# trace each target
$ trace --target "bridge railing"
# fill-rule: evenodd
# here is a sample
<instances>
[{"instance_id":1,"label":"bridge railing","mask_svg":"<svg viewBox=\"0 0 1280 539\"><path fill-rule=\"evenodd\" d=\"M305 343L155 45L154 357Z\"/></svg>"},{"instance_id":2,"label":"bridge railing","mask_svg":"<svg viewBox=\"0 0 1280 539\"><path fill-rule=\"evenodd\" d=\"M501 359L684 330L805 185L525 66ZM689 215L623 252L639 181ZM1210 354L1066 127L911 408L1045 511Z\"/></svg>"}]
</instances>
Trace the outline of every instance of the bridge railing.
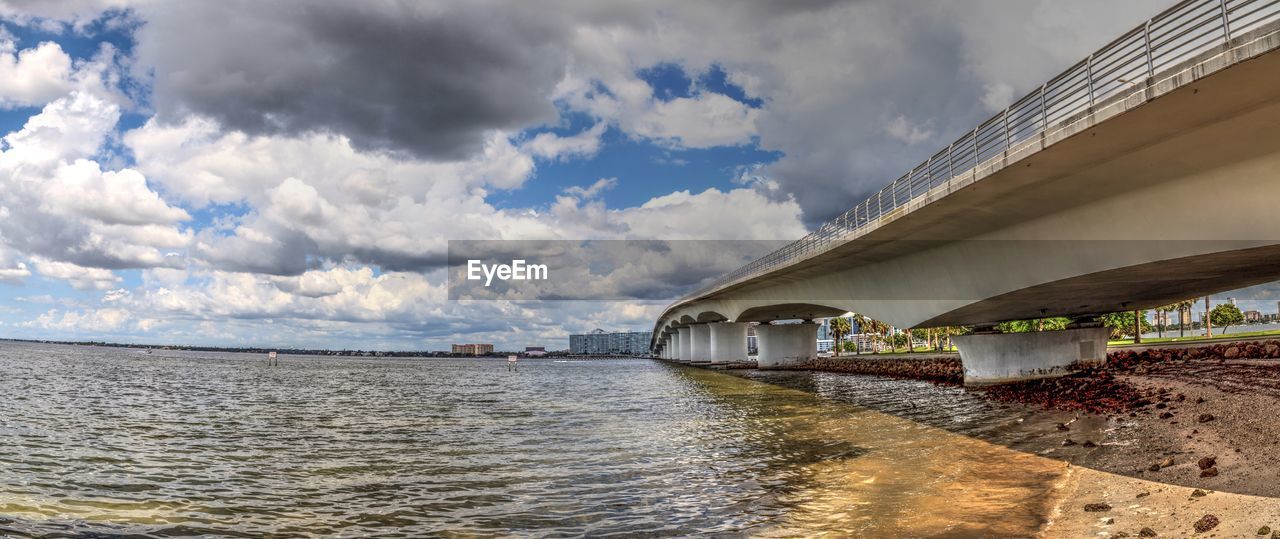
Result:
<instances>
[{"instance_id":1,"label":"bridge railing","mask_svg":"<svg viewBox=\"0 0 1280 539\"><path fill-rule=\"evenodd\" d=\"M1184 0L1126 33L998 113L843 214L827 222L803 238L758 259L679 299L678 304L826 251L877 226L881 219L942 194L954 179L976 179L980 169L991 162L1005 160L1027 143L1040 142L1048 131L1069 124L1104 100L1147 86L1160 73L1245 34L1280 19L1280 0Z\"/></svg>"}]
</instances>

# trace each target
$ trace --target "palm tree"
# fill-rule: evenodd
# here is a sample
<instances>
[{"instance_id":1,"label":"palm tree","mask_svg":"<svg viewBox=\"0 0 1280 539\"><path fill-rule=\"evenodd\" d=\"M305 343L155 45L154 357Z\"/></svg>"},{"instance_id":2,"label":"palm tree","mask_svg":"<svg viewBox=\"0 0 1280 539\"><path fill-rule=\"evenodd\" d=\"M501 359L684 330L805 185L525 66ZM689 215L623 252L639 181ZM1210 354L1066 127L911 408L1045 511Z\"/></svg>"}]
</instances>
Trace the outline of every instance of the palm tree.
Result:
<instances>
[{"instance_id":1,"label":"palm tree","mask_svg":"<svg viewBox=\"0 0 1280 539\"><path fill-rule=\"evenodd\" d=\"M843 338L851 332L852 328L849 319L844 317L835 317L828 320L829 330L835 341L835 355L839 356L842 350L842 346Z\"/></svg>"},{"instance_id":2,"label":"palm tree","mask_svg":"<svg viewBox=\"0 0 1280 539\"><path fill-rule=\"evenodd\" d=\"M873 344L873 352L878 353L880 350L886 334L889 329L888 325L878 320L868 317L864 315L856 314L855 317L862 332L872 336Z\"/></svg>"},{"instance_id":3,"label":"palm tree","mask_svg":"<svg viewBox=\"0 0 1280 539\"><path fill-rule=\"evenodd\" d=\"M1197 299L1194 298L1190 299L1185 299L1175 303L1179 312L1179 324L1180 338L1185 336L1185 327L1184 320L1189 319L1190 317L1190 313L1194 307L1196 300Z\"/></svg>"},{"instance_id":4,"label":"palm tree","mask_svg":"<svg viewBox=\"0 0 1280 539\"><path fill-rule=\"evenodd\" d=\"M1183 333L1182 323L1183 317L1181 313L1191 308L1193 304L1194 300L1182 300L1170 304L1158 307L1154 310L1158 313L1164 313L1164 316L1159 316L1158 332L1160 337L1163 337L1163 331L1167 324L1168 313L1175 312L1179 312L1178 324L1180 328L1180 337Z\"/></svg>"},{"instance_id":5,"label":"palm tree","mask_svg":"<svg viewBox=\"0 0 1280 539\"><path fill-rule=\"evenodd\" d=\"M1166 305L1155 307L1157 326L1158 338L1163 338L1163 331L1167 321L1168 313L1172 312L1176 308L1176 304L1170 304Z\"/></svg>"}]
</instances>

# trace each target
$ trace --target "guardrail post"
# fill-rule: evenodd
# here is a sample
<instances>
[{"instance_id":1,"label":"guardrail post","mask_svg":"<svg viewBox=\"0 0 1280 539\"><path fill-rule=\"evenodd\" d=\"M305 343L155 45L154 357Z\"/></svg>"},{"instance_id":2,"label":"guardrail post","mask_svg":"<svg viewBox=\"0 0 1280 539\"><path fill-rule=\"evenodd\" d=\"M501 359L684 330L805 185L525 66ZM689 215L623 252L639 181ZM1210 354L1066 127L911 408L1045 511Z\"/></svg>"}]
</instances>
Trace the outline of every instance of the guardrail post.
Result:
<instances>
[{"instance_id":1,"label":"guardrail post","mask_svg":"<svg viewBox=\"0 0 1280 539\"><path fill-rule=\"evenodd\" d=\"M1225 42L1229 44L1232 38L1231 33L1229 17L1229 11L1226 5L1226 0L1219 0L1225 41Z\"/></svg>"},{"instance_id":2,"label":"guardrail post","mask_svg":"<svg viewBox=\"0 0 1280 539\"><path fill-rule=\"evenodd\" d=\"M1144 31L1145 46L1147 58L1148 78L1154 78L1154 52L1151 47L1151 32L1150 34L1151 21L1147 20L1145 24Z\"/></svg>"},{"instance_id":3,"label":"guardrail post","mask_svg":"<svg viewBox=\"0 0 1280 539\"><path fill-rule=\"evenodd\" d=\"M947 180L950 181L954 176L954 162L952 156L953 149L955 143L953 142L948 146L947 153L948 171L948 175Z\"/></svg>"},{"instance_id":4,"label":"guardrail post","mask_svg":"<svg viewBox=\"0 0 1280 539\"><path fill-rule=\"evenodd\" d=\"M975 162L972 168L974 176L974 180L976 178L978 164L980 163L980 154L978 136L979 129L981 125L979 127L974 129L972 139L974 147L974 154Z\"/></svg>"},{"instance_id":5,"label":"guardrail post","mask_svg":"<svg viewBox=\"0 0 1280 539\"><path fill-rule=\"evenodd\" d=\"M1003 115L1003 123L1005 147L1005 156L1007 160L1012 148L1009 121L1009 108L1005 108Z\"/></svg>"},{"instance_id":6,"label":"guardrail post","mask_svg":"<svg viewBox=\"0 0 1280 539\"><path fill-rule=\"evenodd\" d=\"M1047 82L1041 86L1040 95L1041 121L1041 132L1042 140L1047 139L1047 132L1049 128L1047 116L1047 110L1048 106L1047 101Z\"/></svg>"},{"instance_id":7,"label":"guardrail post","mask_svg":"<svg viewBox=\"0 0 1280 539\"><path fill-rule=\"evenodd\" d=\"M1086 70L1088 86L1089 102L1091 108L1095 103L1094 80L1093 78L1092 67L1094 55L1090 54L1086 61Z\"/></svg>"}]
</instances>

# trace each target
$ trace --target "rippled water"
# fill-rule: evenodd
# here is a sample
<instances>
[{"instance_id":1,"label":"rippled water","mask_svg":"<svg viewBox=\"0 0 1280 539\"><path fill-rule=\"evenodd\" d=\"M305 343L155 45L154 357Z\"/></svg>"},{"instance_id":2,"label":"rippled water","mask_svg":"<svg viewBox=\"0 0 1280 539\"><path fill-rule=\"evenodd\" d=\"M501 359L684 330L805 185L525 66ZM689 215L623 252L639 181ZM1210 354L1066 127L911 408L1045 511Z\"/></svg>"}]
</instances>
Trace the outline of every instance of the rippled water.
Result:
<instances>
[{"instance_id":1,"label":"rippled water","mask_svg":"<svg viewBox=\"0 0 1280 539\"><path fill-rule=\"evenodd\" d=\"M62 537L75 534L348 536L507 535L869 534L922 535L1027 534L1042 524L1058 463L850 403L850 397L868 393L840 385L857 377L811 377L781 385L643 360L584 362L526 361L512 374L501 360L380 360L283 356L279 367L268 367L255 355L174 352L145 355L128 350L0 342L0 534ZM991 426L1004 420L976 405L943 412L944 417Z\"/></svg>"}]
</instances>

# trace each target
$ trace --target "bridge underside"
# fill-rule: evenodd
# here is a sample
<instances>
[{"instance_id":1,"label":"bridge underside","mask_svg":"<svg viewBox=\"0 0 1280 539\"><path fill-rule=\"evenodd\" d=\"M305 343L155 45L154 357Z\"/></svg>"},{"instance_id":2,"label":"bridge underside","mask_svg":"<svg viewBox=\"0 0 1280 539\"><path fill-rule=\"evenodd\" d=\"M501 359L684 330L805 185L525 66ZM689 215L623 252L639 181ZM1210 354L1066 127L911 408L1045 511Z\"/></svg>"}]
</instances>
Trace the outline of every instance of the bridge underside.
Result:
<instances>
[{"instance_id":1,"label":"bridge underside","mask_svg":"<svg viewBox=\"0 0 1280 539\"><path fill-rule=\"evenodd\" d=\"M983 324L1049 316L1080 316L1154 306L1176 300L1280 279L1280 202L1280 53L1270 52L1194 82L1073 135L931 203L897 217L862 236L805 262L669 308L656 328L713 320L761 321L823 317L854 311L903 327Z\"/></svg>"},{"instance_id":2,"label":"bridge underside","mask_svg":"<svg viewBox=\"0 0 1280 539\"><path fill-rule=\"evenodd\" d=\"M1059 316L1081 317L1144 308L1280 279L1280 51L1280 34L1272 30L1252 43L1246 60L1216 71L1213 65L1234 52L1220 53L1096 108L993 163L985 162L970 175L953 176L941 193L888 212L871 230L803 260L669 307L655 326L655 341L682 326L717 321L739 322L808 319L858 312L902 328L993 324L1001 321ZM1005 381L1029 373L1004 369L998 343L1012 340L984 338L969 343L986 357L963 359L976 378ZM1069 343L1058 336L1043 337L1060 360L1095 360L1097 336L1078 331ZM1006 349L1006 353L1021 354L1025 343ZM1156 93L1155 87L1169 84L1173 87ZM1054 366L1039 365L1037 373Z\"/></svg>"},{"instance_id":3,"label":"bridge underside","mask_svg":"<svg viewBox=\"0 0 1280 539\"><path fill-rule=\"evenodd\" d=\"M1280 244L1222 252L1142 264L1084 275L1022 289L971 304L920 323L920 327L973 325L993 321L1043 318L1047 316L1081 317L1137 309L1148 309L1190 298L1280 280Z\"/></svg>"}]
</instances>

